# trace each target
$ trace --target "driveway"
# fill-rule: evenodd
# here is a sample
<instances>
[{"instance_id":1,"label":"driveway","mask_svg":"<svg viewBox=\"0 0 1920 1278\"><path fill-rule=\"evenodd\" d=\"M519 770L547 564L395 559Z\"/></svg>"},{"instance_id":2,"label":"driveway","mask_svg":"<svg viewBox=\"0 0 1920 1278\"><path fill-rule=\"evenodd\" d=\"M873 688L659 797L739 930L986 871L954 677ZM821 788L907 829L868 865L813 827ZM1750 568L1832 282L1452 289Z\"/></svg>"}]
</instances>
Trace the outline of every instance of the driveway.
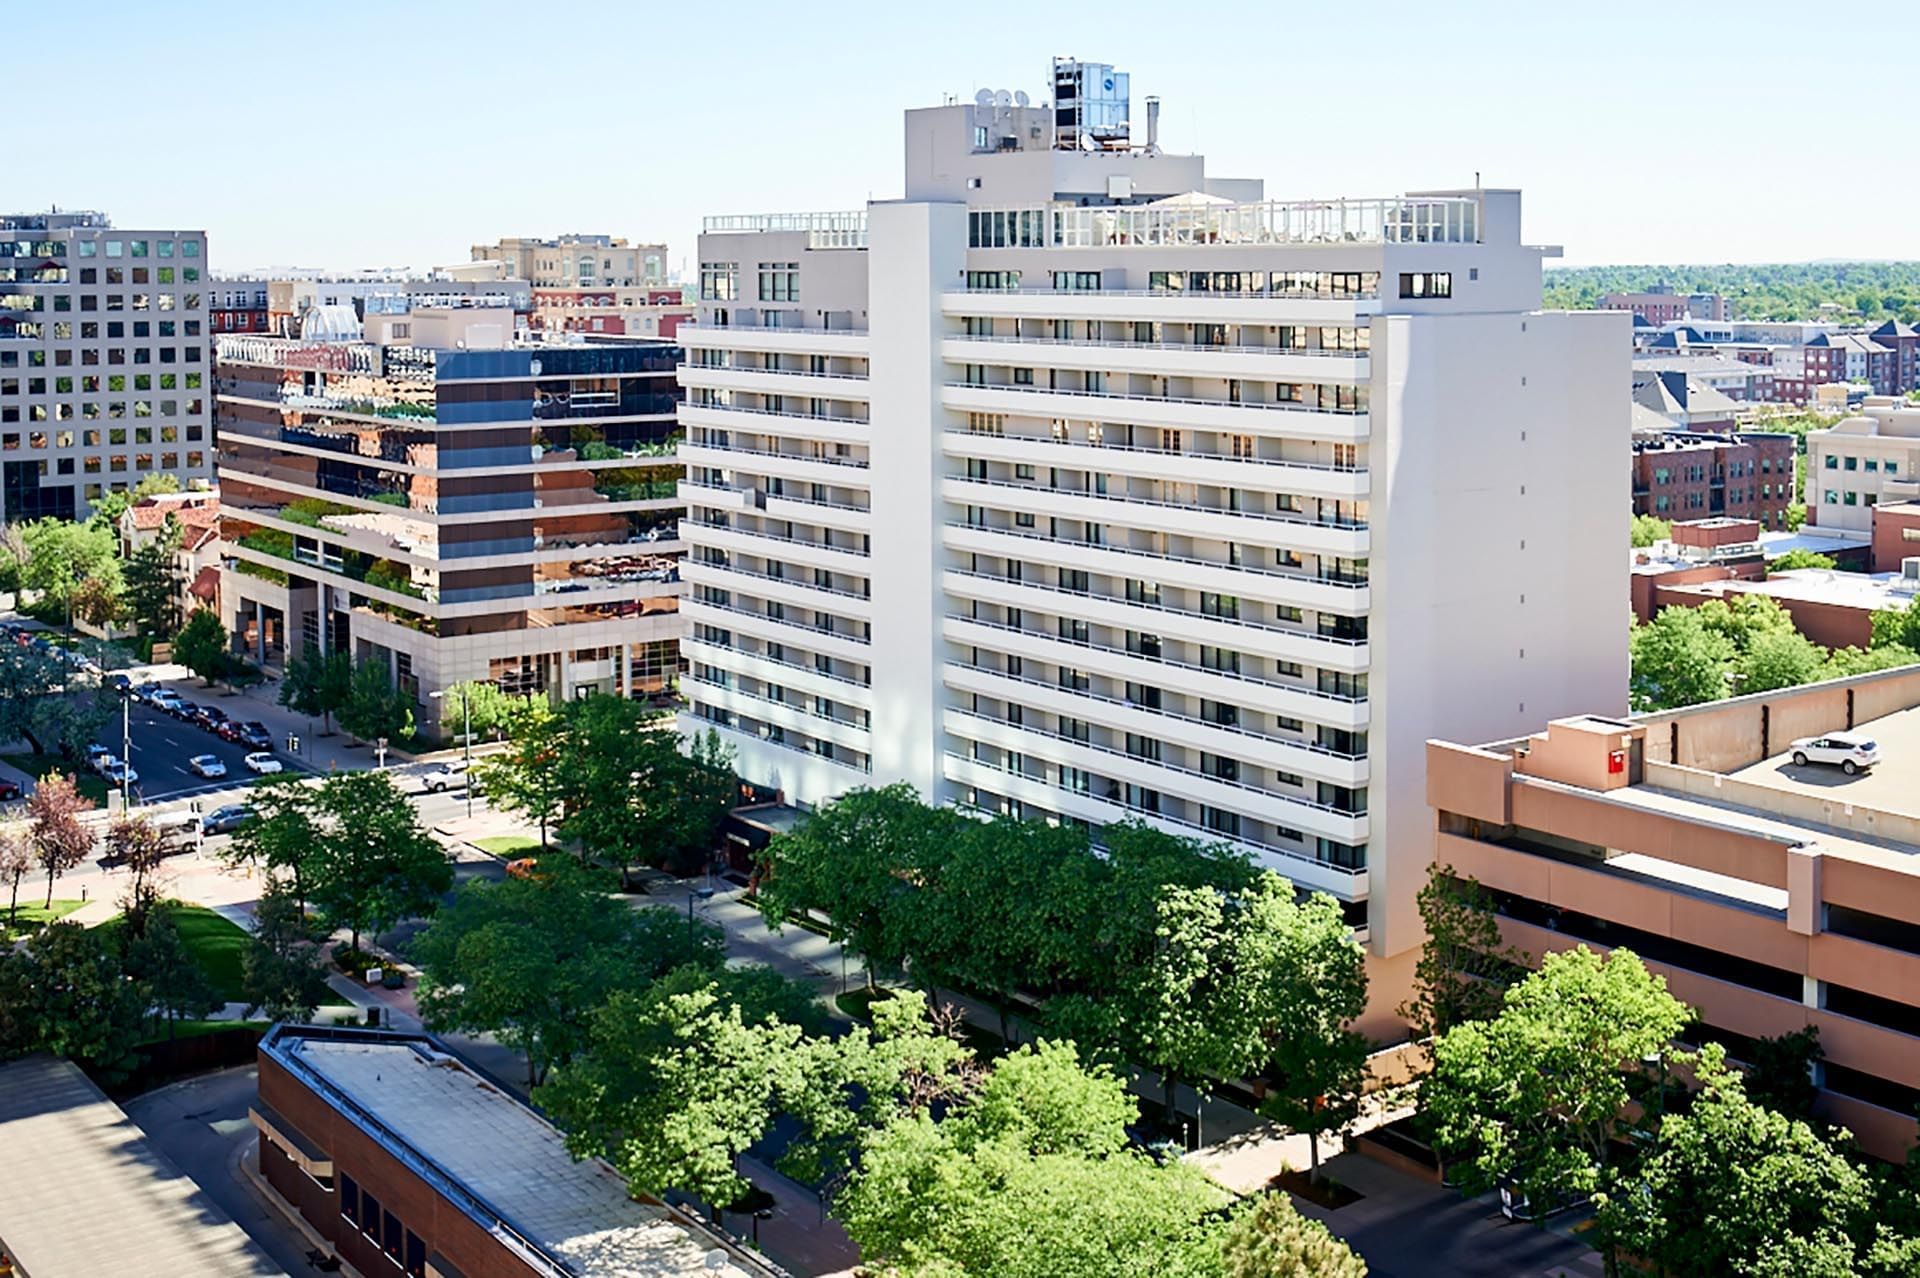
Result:
<instances>
[{"instance_id":1,"label":"driveway","mask_svg":"<svg viewBox=\"0 0 1920 1278\"><path fill-rule=\"evenodd\" d=\"M292 1275L310 1272L305 1255L310 1245L303 1234L265 1203L238 1170L238 1157L257 1137L246 1115L256 1093L256 1069L251 1065L203 1075L150 1092L124 1103L122 1108L168 1158L190 1177L269 1255Z\"/></svg>"}]
</instances>

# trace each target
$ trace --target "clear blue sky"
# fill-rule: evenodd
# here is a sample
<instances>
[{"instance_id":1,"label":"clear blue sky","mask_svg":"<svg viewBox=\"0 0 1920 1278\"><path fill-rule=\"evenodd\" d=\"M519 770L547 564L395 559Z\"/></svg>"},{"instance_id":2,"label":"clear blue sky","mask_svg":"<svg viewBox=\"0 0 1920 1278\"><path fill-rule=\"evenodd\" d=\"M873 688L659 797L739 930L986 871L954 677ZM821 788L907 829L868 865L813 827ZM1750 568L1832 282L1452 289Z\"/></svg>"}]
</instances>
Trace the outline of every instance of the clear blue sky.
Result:
<instances>
[{"instance_id":1,"label":"clear blue sky","mask_svg":"<svg viewBox=\"0 0 1920 1278\"><path fill-rule=\"evenodd\" d=\"M103 207L123 225L207 227L216 269L297 263L341 268L463 261L473 241L584 230L668 241L679 265L704 213L847 208L900 193L901 110L992 86L1042 95L1051 55L1073 55L1130 70L1135 98L1162 97L1164 146L1206 153L1216 174L1264 177L1271 198L1376 195L1473 181L1525 188L1527 238L1566 246L1568 263L1750 261L1920 256L1920 175L1911 141L1920 4L1884 3L1845 17L1802 3L1643 5L1556 0L1521 3L1137 3L1127 0L1068 6L883 3L527 3L347 0L317 5L92 0L86 3L7 5L4 26L16 130L0 170L0 207Z\"/></svg>"}]
</instances>

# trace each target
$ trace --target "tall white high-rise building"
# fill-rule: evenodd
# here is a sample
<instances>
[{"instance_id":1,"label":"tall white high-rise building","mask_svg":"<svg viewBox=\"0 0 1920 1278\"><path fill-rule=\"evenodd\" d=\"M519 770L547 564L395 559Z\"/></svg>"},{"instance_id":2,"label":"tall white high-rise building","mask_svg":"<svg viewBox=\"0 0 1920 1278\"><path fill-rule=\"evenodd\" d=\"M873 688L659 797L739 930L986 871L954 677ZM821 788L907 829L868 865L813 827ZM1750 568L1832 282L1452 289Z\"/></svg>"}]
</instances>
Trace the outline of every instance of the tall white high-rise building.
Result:
<instances>
[{"instance_id":1,"label":"tall white high-rise building","mask_svg":"<svg viewBox=\"0 0 1920 1278\"><path fill-rule=\"evenodd\" d=\"M1209 178L1202 157L1164 154L1151 98L1143 141L1129 127L1124 78L1097 64L1060 63L1051 106L1003 95L907 113L905 198L849 213L710 218L700 242L701 313L681 331L690 674L684 728L719 727L746 777L811 805L853 787L907 780L933 799L1099 826L1127 818L1238 846L1298 883L1346 901L1375 958L1377 1005L1393 1007L1421 937L1414 899L1432 854L1423 744L1431 736L1490 740L1558 715L1626 705L1622 557L1628 517L1629 329L1623 314L1540 312L1542 248L1522 243L1518 191L1471 188L1363 200L1267 201L1259 181Z\"/></svg>"}]
</instances>

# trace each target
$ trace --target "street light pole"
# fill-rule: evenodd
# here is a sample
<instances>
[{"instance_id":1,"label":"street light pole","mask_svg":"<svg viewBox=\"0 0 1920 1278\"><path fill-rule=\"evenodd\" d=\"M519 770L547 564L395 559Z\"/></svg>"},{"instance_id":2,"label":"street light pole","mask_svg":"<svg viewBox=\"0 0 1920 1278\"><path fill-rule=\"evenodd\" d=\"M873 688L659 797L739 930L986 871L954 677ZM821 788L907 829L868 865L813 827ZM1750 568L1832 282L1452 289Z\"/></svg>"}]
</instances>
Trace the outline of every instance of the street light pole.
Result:
<instances>
[{"instance_id":1,"label":"street light pole","mask_svg":"<svg viewBox=\"0 0 1920 1278\"><path fill-rule=\"evenodd\" d=\"M468 690L463 686L461 690L461 699L463 711L464 769L463 777L466 793L467 818L473 817L473 778L471 772L471 743L470 700Z\"/></svg>"},{"instance_id":2,"label":"street light pole","mask_svg":"<svg viewBox=\"0 0 1920 1278\"><path fill-rule=\"evenodd\" d=\"M130 757L130 708L131 698L129 690L123 688L120 693L122 703L123 721L122 777L121 782L123 806L123 812L129 807L131 762Z\"/></svg>"}]
</instances>

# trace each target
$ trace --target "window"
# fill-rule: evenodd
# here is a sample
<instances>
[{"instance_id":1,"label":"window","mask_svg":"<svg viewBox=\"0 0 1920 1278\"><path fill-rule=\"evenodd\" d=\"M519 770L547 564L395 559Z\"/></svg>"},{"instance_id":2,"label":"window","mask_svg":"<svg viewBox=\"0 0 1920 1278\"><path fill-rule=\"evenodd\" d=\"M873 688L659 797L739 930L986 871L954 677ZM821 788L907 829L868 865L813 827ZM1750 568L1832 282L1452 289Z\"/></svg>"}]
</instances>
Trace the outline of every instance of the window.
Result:
<instances>
[{"instance_id":1,"label":"window","mask_svg":"<svg viewBox=\"0 0 1920 1278\"><path fill-rule=\"evenodd\" d=\"M1838 455L1828 454L1825 458L1825 469L1832 470L1838 469L1839 463Z\"/></svg>"},{"instance_id":2,"label":"window","mask_svg":"<svg viewBox=\"0 0 1920 1278\"><path fill-rule=\"evenodd\" d=\"M1439 299L1451 297L1451 274L1447 272L1427 272L1423 273L1400 273L1400 292L1401 298L1424 298Z\"/></svg>"},{"instance_id":3,"label":"window","mask_svg":"<svg viewBox=\"0 0 1920 1278\"><path fill-rule=\"evenodd\" d=\"M700 295L703 300L735 300L738 296L738 264L733 262L702 262L700 269Z\"/></svg>"},{"instance_id":4,"label":"window","mask_svg":"<svg viewBox=\"0 0 1920 1278\"><path fill-rule=\"evenodd\" d=\"M358 1184L349 1176L341 1174L338 1181L339 1201L339 1211L341 1216L351 1222L357 1222L360 1196Z\"/></svg>"},{"instance_id":5,"label":"window","mask_svg":"<svg viewBox=\"0 0 1920 1278\"><path fill-rule=\"evenodd\" d=\"M762 301L791 302L798 301L800 284L797 262L763 263L758 264L758 299Z\"/></svg>"}]
</instances>

